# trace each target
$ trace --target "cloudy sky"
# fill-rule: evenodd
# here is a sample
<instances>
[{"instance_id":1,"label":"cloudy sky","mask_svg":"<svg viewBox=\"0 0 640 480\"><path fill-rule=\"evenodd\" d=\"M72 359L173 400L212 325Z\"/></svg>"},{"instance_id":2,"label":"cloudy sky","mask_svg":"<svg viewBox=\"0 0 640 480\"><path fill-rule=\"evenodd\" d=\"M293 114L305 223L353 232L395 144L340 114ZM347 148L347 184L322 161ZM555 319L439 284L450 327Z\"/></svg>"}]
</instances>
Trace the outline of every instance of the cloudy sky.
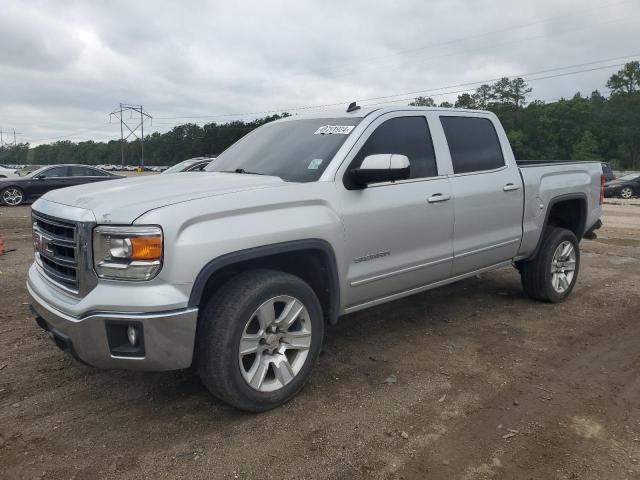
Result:
<instances>
[{"instance_id":1,"label":"cloudy sky","mask_svg":"<svg viewBox=\"0 0 640 480\"><path fill-rule=\"evenodd\" d=\"M531 81L532 98L553 101L578 91L588 93L597 88L606 93L605 83L618 64L640 56L640 1L590 0L415 0L375 2L367 1L182 1L37 1L1 0L0 11L0 129L19 132L18 140L35 144L62 139L76 140L120 138L119 123L109 124L108 114L122 102L141 104L155 118L145 131L167 131L174 125L190 121L199 123L254 118L257 112L277 110L306 111L298 108L359 100L361 104L390 103L405 104L415 95L433 96L436 101L455 100L455 92L472 88L479 82L505 76L529 74L530 79L592 69L598 70Z\"/></svg>"}]
</instances>

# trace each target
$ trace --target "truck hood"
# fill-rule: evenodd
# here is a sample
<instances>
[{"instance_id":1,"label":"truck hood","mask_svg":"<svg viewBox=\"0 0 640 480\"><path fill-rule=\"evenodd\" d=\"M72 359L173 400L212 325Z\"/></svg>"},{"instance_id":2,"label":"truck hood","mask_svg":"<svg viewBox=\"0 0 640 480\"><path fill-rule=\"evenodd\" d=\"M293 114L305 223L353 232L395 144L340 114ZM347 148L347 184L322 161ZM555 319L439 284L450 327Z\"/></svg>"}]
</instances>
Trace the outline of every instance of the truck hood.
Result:
<instances>
[{"instance_id":1,"label":"truck hood","mask_svg":"<svg viewBox=\"0 0 640 480\"><path fill-rule=\"evenodd\" d=\"M118 223L127 224L132 222L147 211L165 206L206 197L230 194L243 191L266 188L283 185L284 181L277 177L243 174L208 172L190 172L184 173L127 178L88 184L51 191L41 197L48 201L90 210L93 212L98 223Z\"/></svg>"}]
</instances>

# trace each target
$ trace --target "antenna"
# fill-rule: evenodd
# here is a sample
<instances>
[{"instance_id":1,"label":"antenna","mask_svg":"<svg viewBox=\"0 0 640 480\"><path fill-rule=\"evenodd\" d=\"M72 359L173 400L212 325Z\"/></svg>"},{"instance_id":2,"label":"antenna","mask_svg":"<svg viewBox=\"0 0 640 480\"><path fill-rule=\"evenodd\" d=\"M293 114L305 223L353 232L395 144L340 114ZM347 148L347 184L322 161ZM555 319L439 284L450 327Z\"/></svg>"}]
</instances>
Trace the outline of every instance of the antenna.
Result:
<instances>
[{"instance_id":1,"label":"antenna","mask_svg":"<svg viewBox=\"0 0 640 480\"><path fill-rule=\"evenodd\" d=\"M348 113L355 111L360 109L361 107L356 104L356 102L351 102L353 103L350 103L346 111Z\"/></svg>"}]
</instances>

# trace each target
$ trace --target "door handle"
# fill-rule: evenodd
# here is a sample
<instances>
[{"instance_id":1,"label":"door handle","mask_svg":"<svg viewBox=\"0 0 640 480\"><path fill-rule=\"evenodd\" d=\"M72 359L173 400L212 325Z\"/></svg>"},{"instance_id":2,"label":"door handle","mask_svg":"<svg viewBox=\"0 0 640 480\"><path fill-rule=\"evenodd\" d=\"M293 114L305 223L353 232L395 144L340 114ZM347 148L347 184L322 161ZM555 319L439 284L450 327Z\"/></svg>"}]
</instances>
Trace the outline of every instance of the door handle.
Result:
<instances>
[{"instance_id":1,"label":"door handle","mask_svg":"<svg viewBox=\"0 0 640 480\"><path fill-rule=\"evenodd\" d=\"M449 200L451 197L451 195L444 195L439 193L433 195L426 200L430 203L434 203L443 202Z\"/></svg>"},{"instance_id":2,"label":"door handle","mask_svg":"<svg viewBox=\"0 0 640 480\"><path fill-rule=\"evenodd\" d=\"M506 191L504 192L519 190L520 188L520 186L512 183L508 183L503 187L503 191Z\"/></svg>"}]
</instances>

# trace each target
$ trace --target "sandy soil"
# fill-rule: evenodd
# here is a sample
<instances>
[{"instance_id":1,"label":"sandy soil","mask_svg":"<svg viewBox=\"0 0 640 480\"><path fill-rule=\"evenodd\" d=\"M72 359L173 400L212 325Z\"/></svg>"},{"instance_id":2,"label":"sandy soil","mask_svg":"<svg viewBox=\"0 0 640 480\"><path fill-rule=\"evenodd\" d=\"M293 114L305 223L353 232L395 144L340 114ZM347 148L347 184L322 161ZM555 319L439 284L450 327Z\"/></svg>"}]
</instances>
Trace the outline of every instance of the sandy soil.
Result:
<instances>
[{"instance_id":1,"label":"sandy soil","mask_svg":"<svg viewBox=\"0 0 640 480\"><path fill-rule=\"evenodd\" d=\"M212 399L192 371L149 374L91 369L64 356L35 325L28 310L24 281L32 256L27 207L0 207L0 235L12 251L0 259L0 478L97 479L183 478L188 479L374 478L435 479L640 479L640 298L640 207L634 202L611 201L605 206L604 226L597 241L585 241L579 282L569 301L560 305L540 304L523 297L516 270L505 269L348 316L328 331L325 350L307 388L288 405L263 415L242 414ZM397 384L383 383L391 375L397 376Z\"/></svg>"}]
</instances>

